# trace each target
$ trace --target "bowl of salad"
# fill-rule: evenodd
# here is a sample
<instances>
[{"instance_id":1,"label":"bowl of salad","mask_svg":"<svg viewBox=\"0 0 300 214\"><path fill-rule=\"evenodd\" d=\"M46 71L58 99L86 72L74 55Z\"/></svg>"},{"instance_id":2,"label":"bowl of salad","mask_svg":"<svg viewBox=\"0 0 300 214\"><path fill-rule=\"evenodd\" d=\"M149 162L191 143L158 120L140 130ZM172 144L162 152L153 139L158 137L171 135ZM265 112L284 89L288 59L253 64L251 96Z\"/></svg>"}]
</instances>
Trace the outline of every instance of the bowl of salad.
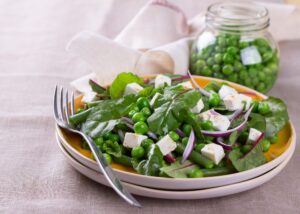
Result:
<instances>
[{"instance_id":1,"label":"bowl of salad","mask_svg":"<svg viewBox=\"0 0 300 214\"><path fill-rule=\"evenodd\" d=\"M182 190L207 188L221 186L239 182L256 177L271 170L287 158L289 154L293 152L296 136L293 126L289 119L286 105L280 98L268 97L258 92L243 86L222 80L206 77L186 75L161 75L140 77L132 73L125 72L118 75L110 86L104 87L90 80L91 92L77 97L75 101L76 114L70 118L70 122L92 137L94 141L118 175L123 181L153 188ZM57 126L57 133L64 147L73 157L86 166L95 170L99 170L86 143L78 136L63 131Z\"/></svg>"}]
</instances>

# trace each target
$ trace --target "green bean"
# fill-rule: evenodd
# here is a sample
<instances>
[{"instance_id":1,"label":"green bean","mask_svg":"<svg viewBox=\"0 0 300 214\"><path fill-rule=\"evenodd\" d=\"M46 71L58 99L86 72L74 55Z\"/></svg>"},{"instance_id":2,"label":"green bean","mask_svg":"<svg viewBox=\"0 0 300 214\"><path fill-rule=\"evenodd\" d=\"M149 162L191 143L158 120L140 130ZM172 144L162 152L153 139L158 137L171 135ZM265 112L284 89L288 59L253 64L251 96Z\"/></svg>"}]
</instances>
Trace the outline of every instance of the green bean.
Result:
<instances>
[{"instance_id":1,"label":"green bean","mask_svg":"<svg viewBox=\"0 0 300 214\"><path fill-rule=\"evenodd\" d=\"M123 165L132 167L131 157L124 155L122 155L119 157L112 156L113 161L115 162Z\"/></svg>"},{"instance_id":2,"label":"green bean","mask_svg":"<svg viewBox=\"0 0 300 214\"><path fill-rule=\"evenodd\" d=\"M216 167L218 168L205 169L201 169L202 173L203 171L204 177L207 177L216 176L230 174L236 171L232 168L222 167Z\"/></svg>"},{"instance_id":3,"label":"green bean","mask_svg":"<svg viewBox=\"0 0 300 214\"><path fill-rule=\"evenodd\" d=\"M213 161L212 161L201 154L197 152L193 151L192 152L190 155L189 160L206 168L206 169L210 169L214 167L214 165ZM183 154L185 147L185 146L179 143L178 143L176 148L176 152Z\"/></svg>"},{"instance_id":4,"label":"green bean","mask_svg":"<svg viewBox=\"0 0 300 214\"><path fill-rule=\"evenodd\" d=\"M86 110L74 115L69 118L69 122L74 125L76 125L82 122L84 122L90 113L92 109L93 108L90 108Z\"/></svg>"}]
</instances>

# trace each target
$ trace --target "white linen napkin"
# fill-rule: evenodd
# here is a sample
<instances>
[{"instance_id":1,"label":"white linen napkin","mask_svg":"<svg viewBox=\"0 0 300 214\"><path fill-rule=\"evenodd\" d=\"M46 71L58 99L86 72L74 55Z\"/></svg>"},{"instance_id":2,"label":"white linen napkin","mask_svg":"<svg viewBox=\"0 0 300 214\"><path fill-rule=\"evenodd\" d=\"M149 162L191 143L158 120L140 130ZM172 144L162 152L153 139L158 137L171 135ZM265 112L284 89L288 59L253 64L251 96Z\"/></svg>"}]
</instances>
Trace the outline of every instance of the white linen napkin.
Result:
<instances>
[{"instance_id":1,"label":"white linen napkin","mask_svg":"<svg viewBox=\"0 0 300 214\"><path fill-rule=\"evenodd\" d=\"M193 38L205 27L204 11L189 21L179 8L165 0L157 0L148 2L141 10L114 40L109 39L91 32L82 32L71 39L67 46L67 50L89 63L91 71L95 73L76 80L71 83L74 88L81 92L85 92L89 90L88 81L89 77L95 79L102 85L109 84L119 72L130 71L141 75L157 73L167 73L185 74L188 68L189 58L189 48ZM300 19L294 20L295 16L299 16L299 11L295 10L294 6L282 4L259 3L268 8L272 22L270 30L278 41L300 38L300 34L296 29ZM283 22L288 24L282 25Z\"/></svg>"}]
</instances>

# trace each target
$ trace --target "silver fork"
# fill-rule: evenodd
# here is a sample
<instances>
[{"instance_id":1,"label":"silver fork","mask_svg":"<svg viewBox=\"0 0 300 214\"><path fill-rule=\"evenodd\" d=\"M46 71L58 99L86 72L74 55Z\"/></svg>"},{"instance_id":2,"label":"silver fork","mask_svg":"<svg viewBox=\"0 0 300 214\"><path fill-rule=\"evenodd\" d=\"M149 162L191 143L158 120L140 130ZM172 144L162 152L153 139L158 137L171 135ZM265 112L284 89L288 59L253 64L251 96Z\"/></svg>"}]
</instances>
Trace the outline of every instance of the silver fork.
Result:
<instances>
[{"instance_id":1,"label":"silver fork","mask_svg":"<svg viewBox=\"0 0 300 214\"><path fill-rule=\"evenodd\" d=\"M141 207L141 205L129 192L121 183L117 176L114 173L111 167L107 163L102 153L95 144L92 138L80 131L74 128L69 122L69 117L75 113L74 102L74 92L71 93L71 100L70 104L71 110L69 106L69 100L68 89L64 94L64 88L60 87L60 92L58 92L58 85L55 89L54 100L54 116L57 124L60 127L71 132L76 133L80 135L85 139L89 146L102 172L111 186L116 192L120 196L129 204L137 207Z\"/></svg>"}]
</instances>

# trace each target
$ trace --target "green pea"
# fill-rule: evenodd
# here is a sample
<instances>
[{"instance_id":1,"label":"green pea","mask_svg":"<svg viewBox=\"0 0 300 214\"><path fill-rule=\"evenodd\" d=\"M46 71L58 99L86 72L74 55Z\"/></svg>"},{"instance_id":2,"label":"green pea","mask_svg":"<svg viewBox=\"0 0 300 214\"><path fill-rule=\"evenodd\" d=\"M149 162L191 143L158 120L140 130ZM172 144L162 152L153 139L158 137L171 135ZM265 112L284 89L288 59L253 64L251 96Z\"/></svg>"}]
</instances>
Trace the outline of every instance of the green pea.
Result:
<instances>
[{"instance_id":1,"label":"green pea","mask_svg":"<svg viewBox=\"0 0 300 214\"><path fill-rule=\"evenodd\" d=\"M223 37L218 37L217 42L219 46L222 46L220 47L226 46L226 39Z\"/></svg>"},{"instance_id":2,"label":"green pea","mask_svg":"<svg viewBox=\"0 0 300 214\"><path fill-rule=\"evenodd\" d=\"M215 107L219 105L221 101L221 100L218 94L216 93L212 93L209 97L209 106L211 107Z\"/></svg>"},{"instance_id":3,"label":"green pea","mask_svg":"<svg viewBox=\"0 0 300 214\"><path fill-rule=\"evenodd\" d=\"M197 60L197 62L195 64L196 69L200 69L204 67L206 64L204 60L201 59Z\"/></svg>"},{"instance_id":4,"label":"green pea","mask_svg":"<svg viewBox=\"0 0 300 214\"><path fill-rule=\"evenodd\" d=\"M234 55L238 53L238 49L236 47L232 46L231 46L227 48L227 53L232 54L230 55Z\"/></svg>"},{"instance_id":5,"label":"green pea","mask_svg":"<svg viewBox=\"0 0 300 214\"><path fill-rule=\"evenodd\" d=\"M221 52L222 48L221 47L217 45L216 47L215 45L214 51L217 52Z\"/></svg>"},{"instance_id":6,"label":"green pea","mask_svg":"<svg viewBox=\"0 0 300 214\"><path fill-rule=\"evenodd\" d=\"M266 74L263 72L259 72L258 75L259 80L264 81L266 78Z\"/></svg>"},{"instance_id":7,"label":"green pea","mask_svg":"<svg viewBox=\"0 0 300 214\"><path fill-rule=\"evenodd\" d=\"M250 87L252 86L252 82L251 78L249 78L243 81L245 81L245 86Z\"/></svg>"},{"instance_id":8,"label":"green pea","mask_svg":"<svg viewBox=\"0 0 300 214\"><path fill-rule=\"evenodd\" d=\"M204 148L205 144L203 143L199 143L201 144L197 144L195 148L195 150L198 152L202 152L200 151Z\"/></svg>"},{"instance_id":9,"label":"green pea","mask_svg":"<svg viewBox=\"0 0 300 214\"><path fill-rule=\"evenodd\" d=\"M128 114L128 116L132 118L135 113L138 113L134 110L131 110Z\"/></svg>"},{"instance_id":10,"label":"green pea","mask_svg":"<svg viewBox=\"0 0 300 214\"><path fill-rule=\"evenodd\" d=\"M241 70L239 75L240 79L244 80L248 78L248 74L246 70L242 70L242 72Z\"/></svg>"},{"instance_id":11,"label":"green pea","mask_svg":"<svg viewBox=\"0 0 300 214\"><path fill-rule=\"evenodd\" d=\"M202 121L201 124L202 129L207 130L213 130L213 123L209 120L204 120L206 121Z\"/></svg>"},{"instance_id":12,"label":"green pea","mask_svg":"<svg viewBox=\"0 0 300 214\"><path fill-rule=\"evenodd\" d=\"M173 141L178 141L180 139L179 135L175 132L174 131L170 131L168 134Z\"/></svg>"},{"instance_id":13,"label":"green pea","mask_svg":"<svg viewBox=\"0 0 300 214\"><path fill-rule=\"evenodd\" d=\"M255 101L257 100L253 101L252 102L253 107L252 112L254 113L258 113L258 109L259 101Z\"/></svg>"},{"instance_id":14,"label":"green pea","mask_svg":"<svg viewBox=\"0 0 300 214\"><path fill-rule=\"evenodd\" d=\"M229 46L236 46L237 45L237 41L235 37L230 37L226 39L226 44Z\"/></svg>"},{"instance_id":15,"label":"green pea","mask_svg":"<svg viewBox=\"0 0 300 214\"><path fill-rule=\"evenodd\" d=\"M112 134L111 132L106 132L103 136L104 140L106 140L110 139L110 138Z\"/></svg>"},{"instance_id":16,"label":"green pea","mask_svg":"<svg viewBox=\"0 0 300 214\"><path fill-rule=\"evenodd\" d=\"M277 64L273 63L270 63L267 65L273 73L277 72L278 68Z\"/></svg>"},{"instance_id":17,"label":"green pea","mask_svg":"<svg viewBox=\"0 0 300 214\"><path fill-rule=\"evenodd\" d=\"M143 157L145 155L145 151L143 147L139 146L135 147L131 150L131 156L134 158L138 158L138 159Z\"/></svg>"},{"instance_id":18,"label":"green pea","mask_svg":"<svg viewBox=\"0 0 300 214\"><path fill-rule=\"evenodd\" d=\"M214 60L213 57L209 57L206 62L207 62L207 65L212 66L214 64Z\"/></svg>"},{"instance_id":19,"label":"green pea","mask_svg":"<svg viewBox=\"0 0 300 214\"><path fill-rule=\"evenodd\" d=\"M263 152L267 152L270 148L271 144L270 143L267 139L263 139L261 143Z\"/></svg>"},{"instance_id":20,"label":"green pea","mask_svg":"<svg viewBox=\"0 0 300 214\"><path fill-rule=\"evenodd\" d=\"M273 53L271 52L268 52L264 53L262 57L264 62L268 61L272 59Z\"/></svg>"},{"instance_id":21,"label":"green pea","mask_svg":"<svg viewBox=\"0 0 300 214\"><path fill-rule=\"evenodd\" d=\"M254 86L258 85L259 81L260 80L256 77L252 77L252 85Z\"/></svg>"},{"instance_id":22,"label":"green pea","mask_svg":"<svg viewBox=\"0 0 300 214\"><path fill-rule=\"evenodd\" d=\"M214 55L214 61L217 63L221 63L223 58L223 55L220 53L218 53Z\"/></svg>"},{"instance_id":23,"label":"green pea","mask_svg":"<svg viewBox=\"0 0 300 214\"><path fill-rule=\"evenodd\" d=\"M146 123L141 121L134 124L134 132L140 134L144 134L148 132L148 127Z\"/></svg>"},{"instance_id":24,"label":"green pea","mask_svg":"<svg viewBox=\"0 0 300 214\"><path fill-rule=\"evenodd\" d=\"M270 139L271 144L275 144L279 142L279 138L277 133L276 135L271 138L271 141Z\"/></svg>"},{"instance_id":25,"label":"green pea","mask_svg":"<svg viewBox=\"0 0 300 214\"><path fill-rule=\"evenodd\" d=\"M188 177L191 178L199 178L204 176L203 172L199 169L197 168L194 169L189 172L188 173Z\"/></svg>"},{"instance_id":26,"label":"green pea","mask_svg":"<svg viewBox=\"0 0 300 214\"><path fill-rule=\"evenodd\" d=\"M141 111L142 114L147 117L151 115L151 111L149 107L144 107Z\"/></svg>"},{"instance_id":27,"label":"green pea","mask_svg":"<svg viewBox=\"0 0 300 214\"><path fill-rule=\"evenodd\" d=\"M263 54L269 51L268 50L266 47L262 46L263 47L258 47L258 49L261 55L265 55Z\"/></svg>"},{"instance_id":28,"label":"green pea","mask_svg":"<svg viewBox=\"0 0 300 214\"><path fill-rule=\"evenodd\" d=\"M205 66L202 71L202 74L205 76L211 76L212 72L210 68L207 66Z\"/></svg>"},{"instance_id":29,"label":"green pea","mask_svg":"<svg viewBox=\"0 0 300 214\"><path fill-rule=\"evenodd\" d=\"M101 137L97 137L94 141L96 145L101 147L104 141L105 140Z\"/></svg>"},{"instance_id":30,"label":"green pea","mask_svg":"<svg viewBox=\"0 0 300 214\"><path fill-rule=\"evenodd\" d=\"M254 44L258 45L256 46L265 47L269 47L269 45L267 41L263 38L257 38L256 40L255 38Z\"/></svg>"},{"instance_id":31,"label":"green pea","mask_svg":"<svg viewBox=\"0 0 300 214\"><path fill-rule=\"evenodd\" d=\"M116 134L112 134L109 136L109 140L111 140L113 142L119 142L120 139L118 135Z\"/></svg>"},{"instance_id":32,"label":"green pea","mask_svg":"<svg viewBox=\"0 0 300 214\"><path fill-rule=\"evenodd\" d=\"M258 111L259 113L264 115L265 114L269 113L270 112L270 108L268 104L269 103L264 102L260 102L258 106Z\"/></svg>"},{"instance_id":33,"label":"green pea","mask_svg":"<svg viewBox=\"0 0 300 214\"><path fill-rule=\"evenodd\" d=\"M190 59L191 62L194 63L196 62L198 58L196 53L192 53Z\"/></svg>"},{"instance_id":34,"label":"green pea","mask_svg":"<svg viewBox=\"0 0 300 214\"><path fill-rule=\"evenodd\" d=\"M237 72L242 70L243 68L242 62L241 64L239 61L235 61L233 67L234 65L234 70Z\"/></svg>"},{"instance_id":35,"label":"green pea","mask_svg":"<svg viewBox=\"0 0 300 214\"><path fill-rule=\"evenodd\" d=\"M260 82L257 87L257 90L261 92L264 92L266 88L266 86L264 82Z\"/></svg>"},{"instance_id":36,"label":"green pea","mask_svg":"<svg viewBox=\"0 0 300 214\"><path fill-rule=\"evenodd\" d=\"M192 129L192 126L188 124L184 124L183 127L183 131L186 136L189 136Z\"/></svg>"},{"instance_id":37,"label":"green pea","mask_svg":"<svg viewBox=\"0 0 300 214\"><path fill-rule=\"evenodd\" d=\"M138 108L141 109L145 107L149 107L150 106L149 101L146 97L140 97L139 99L138 97L137 104Z\"/></svg>"},{"instance_id":38,"label":"green pea","mask_svg":"<svg viewBox=\"0 0 300 214\"><path fill-rule=\"evenodd\" d=\"M188 142L189 137L188 139L188 137L184 137L183 139L182 137L182 143L186 146Z\"/></svg>"},{"instance_id":39,"label":"green pea","mask_svg":"<svg viewBox=\"0 0 300 214\"><path fill-rule=\"evenodd\" d=\"M270 68L266 67L264 69L263 67L263 72L264 72L266 76L271 75L272 75L272 70Z\"/></svg>"},{"instance_id":40,"label":"green pea","mask_svg":"<svg viewBox=\"0 0 300 214\"><path fill-rule=\"evenodd\" d=\"M221 67L217 64L216 64L212 66L212 70L215 72L219 72L221 69Z\"/></svg>"},{"instance_id":41,"label":"green pea","mask_svg":"<svg viewBox=\"0 0 300 214\"><path fill-rule=\"evenodd\" d=\"M232 82L237 82L238 80L238 74L231 74L228 76L228 80Z\"/></svg>"},{"instance_id":42,"label":"green pea","mask_svg":"<svg viewBox=\"0 0 300 214\"><path fill-rule=\"evenodd\" d=\"M250 67L252 68L249 68L248 73L249 71L249 76L252 77L252 78L257 76L258 72L254 67Z\"/></svg>"},{"instance_id":43,"label":"green pea","mask_svg":"<svg viewBox=\"0 0 300 214\"><path fill-rule=\"evenodd\" d=\"M232 64L234 62L234 58L231 54L227 53L226 52L223 56L223 60L225 64Z\"/></svg>"},{"instance_id":44,"label":"green pea","mask_svg":"<svg viewBox=\"0 0 300 214\"><path fill-rule=\"evenodd\" d=\"M249 42L245 41L240 41L239 45L241 49L243 49L249 46Z\"/></svg>"},{"instance_id":45,"label":"green pea","mask_svg":"<svg viewBox=\"0 0 300 214\"><path fill-rule=\"evenodd\" d=\"M251 151L249 150L253 147L252 146L251 144L246 144L242 146L241 150L244 154L248 152L249 151Z\"/></svg>"},{"instance_id":46,"label":"green pea","mask_svg":"<svg viewBox=\"0 0 300 214\"><path fill-rule=\"evenodd\" d=\"M144 140L143 140L141 144L142 148L143 147L147 152L153 143L154 145L154 141L148 138Z\"/></svg>"},{"instance_id":47,"label":"green pea","mask_svg":"<svg viewBox=\"0 0 300 214\"><path fill-rule=\"evenodd\" d=\"M224 65L222 69L222 72L226 75L228 75L232 73L233 71L233 66L229 64L225 65Z\"/></svg>"},{"instance_id":48,"label":"green pea","mask_svg":"<svg viewBox=\"0 0 300 214\"><path fill-rule=\"evenodd\" d=\"M138 112L134 114L132 118L132 119L135 123L139 121L145 121L146 118L145 117L143 113L139 112Z\"/></svg>"},{"instance_id":49,"label":"green pea","mask_svg":"<svg viewBox=\"0 0 300 214\"><path fill-rule=\"evenodd\" d=\"M213 74L213 75L215 78L224 79L224 75L222 73L218 72L216 73Z\"/></svg>"},{"instance_id":50,"label":"green pea","mask_svg":"<svg viewBox=\"0 0 300 214\"><path fill-rule=\"evenodd\" d=\"M107 154L108 153L103 153L103 155L107 163L107 164L111 164L112 163L112 159L111 155Z\"/></svg>"}]
</instances>

